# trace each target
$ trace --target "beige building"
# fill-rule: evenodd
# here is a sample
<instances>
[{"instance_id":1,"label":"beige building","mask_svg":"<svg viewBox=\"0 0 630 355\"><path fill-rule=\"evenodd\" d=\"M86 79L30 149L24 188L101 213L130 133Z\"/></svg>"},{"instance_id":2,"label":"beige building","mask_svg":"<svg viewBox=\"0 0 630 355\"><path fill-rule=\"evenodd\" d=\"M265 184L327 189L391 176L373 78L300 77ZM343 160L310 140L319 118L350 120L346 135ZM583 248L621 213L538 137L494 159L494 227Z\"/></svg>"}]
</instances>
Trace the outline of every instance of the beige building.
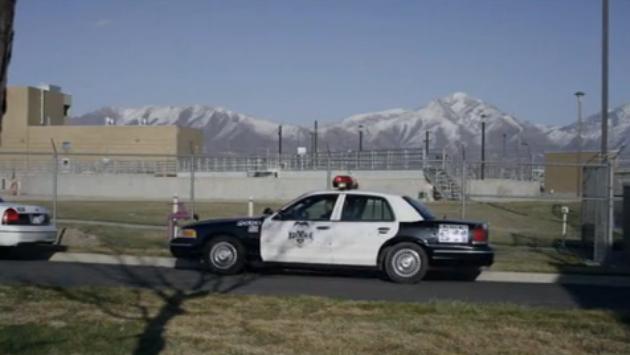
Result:
<instances>
[{"instance_id":1,"label":"beige building","mask_svg":"<svg viewBox=\"0 0 630 355\"><path fill-rule=\"evenodd\" d=\"M588 164L598 164L600 155L598 152L584 152L580 153L574 152L551 152L545 154L545 191L550 192L568 194L576 194L581 193L583 181L583 171L581 165Z\"/></svg>"},{"instance_id":2,"label":"beige building","mask_svg":"<svg viewBox=\"0 0 630 355\"><path fill-rule=\"evenodd\" d=\"M114 154L140 154L181 155L190 154L191 141L197 153L204 144L201 130L174 126L89 126L67 125L68 114L72 103L71 96L63 93L59 87L54 86L36 87L8 87L7 92L8 107L3 120L0 135L0 152L24 152L35 153L52 152L52 139L60 152L67 154L77 153Z\"/></svg>"}]
</instances>

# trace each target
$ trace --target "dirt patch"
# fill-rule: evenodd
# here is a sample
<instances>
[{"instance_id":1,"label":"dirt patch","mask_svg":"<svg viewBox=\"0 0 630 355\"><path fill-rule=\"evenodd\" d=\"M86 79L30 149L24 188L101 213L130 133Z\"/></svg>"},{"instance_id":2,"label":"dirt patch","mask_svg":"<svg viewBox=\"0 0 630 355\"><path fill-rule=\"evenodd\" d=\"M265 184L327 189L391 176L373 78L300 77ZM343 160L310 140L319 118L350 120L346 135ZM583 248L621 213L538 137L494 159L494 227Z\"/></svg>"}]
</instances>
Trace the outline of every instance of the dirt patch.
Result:
<instances>
[{"instance_id":1,"label":"dirt patch","mask_svg":"<svg viewBox=\"0 0 630 355\"><path fill-rule=\"evenodd\" d=\"M100 241L98 236L90 233L87 233L79 229L70 227L65 227L65 233L63 234L62 245L70 247L92 247L103 246L103 243Z\"/></svg>"}]
</instances>

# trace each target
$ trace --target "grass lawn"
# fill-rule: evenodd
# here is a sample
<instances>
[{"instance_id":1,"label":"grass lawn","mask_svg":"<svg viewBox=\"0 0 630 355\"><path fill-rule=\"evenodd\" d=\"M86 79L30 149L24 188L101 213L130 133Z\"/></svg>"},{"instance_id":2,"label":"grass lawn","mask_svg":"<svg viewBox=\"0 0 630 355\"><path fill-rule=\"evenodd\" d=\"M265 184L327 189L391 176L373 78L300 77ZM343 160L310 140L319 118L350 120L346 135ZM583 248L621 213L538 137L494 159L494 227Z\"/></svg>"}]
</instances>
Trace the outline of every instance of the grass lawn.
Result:
<instances>
[{"instance_id":1,"label":"grass lawn","mask_svg":"<svg viewBox=\"0 0 630 355\"><path fill-rule=\"evenodd\" d=\"M32 287L0 287L0 353L13 354L132 354L182 354L215 353L263 354L323 353L476 354L513 353L536 354L630 353L630 319L627 314L600 310L555 310L507 305L486 305L446 302L420 304L350 301L311 297L272 297L221 295L209 293L187 293L175 290L149 290L110 288L40 289Z\"/></svg>"},{"instance_id":2,"label":"grass lawn","mask_svg":"<svg viewBox=\"0 0 630 355\"><path fill-rule=\"evenodd\" d=\"M171 256L168 247L168 242L166 230L150 230L120 227L107 226L85 225L61 224L59 228L66 228L62 241L62 245L66 247L68 252L82 252L112 254L142 255L145 256Z\"/></svg>"}]
</instances>

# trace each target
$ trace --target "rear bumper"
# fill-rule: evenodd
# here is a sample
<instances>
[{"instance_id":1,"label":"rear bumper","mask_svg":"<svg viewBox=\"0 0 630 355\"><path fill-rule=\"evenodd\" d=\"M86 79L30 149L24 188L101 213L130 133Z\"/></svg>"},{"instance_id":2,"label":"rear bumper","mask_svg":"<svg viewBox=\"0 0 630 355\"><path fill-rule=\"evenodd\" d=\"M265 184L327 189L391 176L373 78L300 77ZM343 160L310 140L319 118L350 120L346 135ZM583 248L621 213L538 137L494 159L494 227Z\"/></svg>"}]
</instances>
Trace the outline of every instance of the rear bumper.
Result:
<instances>
[{"instance_id":1,"label":"rear bumper","mask_svg":"<svg viewBox=\"0 0 630 355\"><path fill-rule=\"evenodd\" d=\"M34 227L21 229L13 228L9 230L0 229L0 246L16 246L20 244L35 243L46 243L51 244L55 242L57 237L57 229L53 226L48 227Z\"/></svg>"},{"instance_id":2,"label":"rear bumper","mask_svg":"<svg viewBox=\"0 0 630 355\"><path fill-rule=\"evenodd\" d=\"M448 248L436 248L431 251L431 266L448 267L458 267L462 266L475 267L489 266L493 264L494 258L494 250L488 246L481 247L470 247Z\"/></svg>"}]
</instances>

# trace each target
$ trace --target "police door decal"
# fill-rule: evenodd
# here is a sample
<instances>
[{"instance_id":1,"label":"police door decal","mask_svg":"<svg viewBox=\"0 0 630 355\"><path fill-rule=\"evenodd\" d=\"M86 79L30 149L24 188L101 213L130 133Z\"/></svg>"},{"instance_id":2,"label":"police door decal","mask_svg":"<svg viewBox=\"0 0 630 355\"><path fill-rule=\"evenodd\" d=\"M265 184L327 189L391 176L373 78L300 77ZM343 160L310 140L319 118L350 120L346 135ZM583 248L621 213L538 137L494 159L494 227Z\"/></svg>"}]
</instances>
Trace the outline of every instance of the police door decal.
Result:
<instances>
[{"instance_id":1,"label":"police door decal","mask_svg":"<svg viewBox=\"0 0 630 355\"><path fill-rule=\"evenodd\" d=\"M288 239L294 243L300 248L313 242L313 232L309 222L307 221L296 221L293 225L289 231L288 235Z\"/></svg>"},{"instance_id":2,"label":"police door decal","mask_svg":"<svg viewBox=\"0 0 630 355\"><path fill-rule=\"evenodd\" d=\"M325 264L332 262L330 250L331 232L332 230L330 221L316 221L294 220L290 221L276 220L272 218L266 218L261 227L261 241L260 248L262 260L266 262L320 263Z\"/></svg>"}]
</instances>

